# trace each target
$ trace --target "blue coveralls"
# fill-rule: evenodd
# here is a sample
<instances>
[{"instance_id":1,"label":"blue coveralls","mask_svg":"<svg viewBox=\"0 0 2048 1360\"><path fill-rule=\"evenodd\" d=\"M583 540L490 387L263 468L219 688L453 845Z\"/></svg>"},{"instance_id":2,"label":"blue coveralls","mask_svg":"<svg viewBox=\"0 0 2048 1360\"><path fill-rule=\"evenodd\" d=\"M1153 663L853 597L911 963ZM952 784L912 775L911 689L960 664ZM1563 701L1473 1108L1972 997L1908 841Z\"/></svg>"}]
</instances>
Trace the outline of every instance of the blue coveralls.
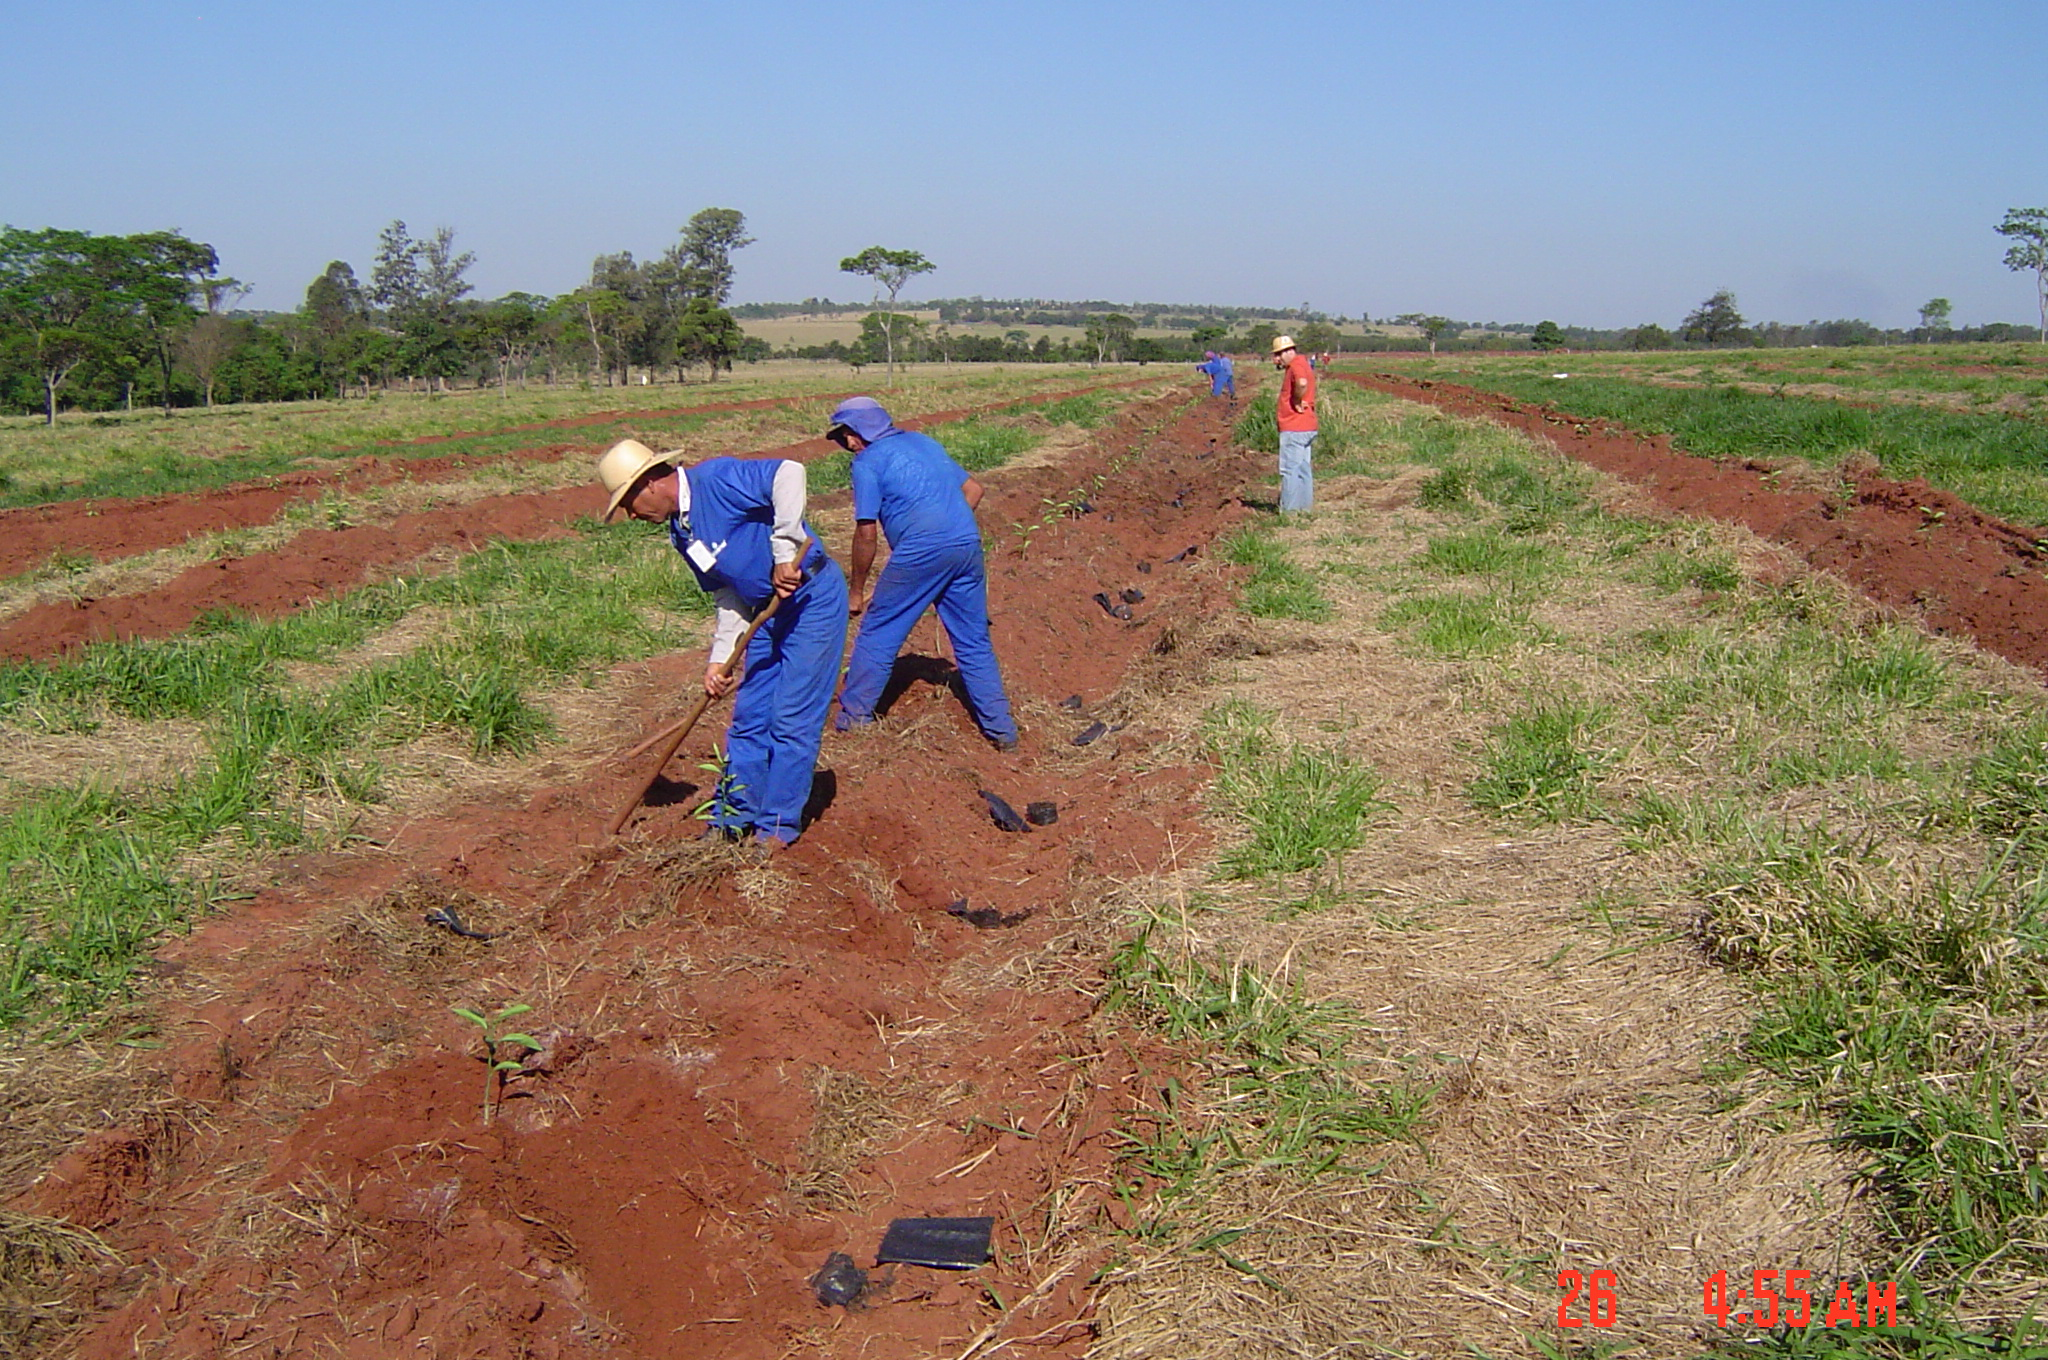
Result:
<instances>
[{"instance_id":1,"label":"blue coveralls","mask_svg":"<svg viewBox=\"0 0 2048 1360\"><path fill-rule=\"evenodd\" d=\"M843 648L848 615L848 595L842 571L812 536L800 561L807 578L750 640L727 736L725 774L717 792L714 824L734 831L755 830L759 839L792 842L799 835ZM678 518L669 519L670 538L706 592L729 587L756 613L772 598L772 484L780 461L719 457L683 469L691 494L686 533ZM688 551L693 541L714 557L707 570Z\"/></svg>"},{"instance_id":2,"label":"blue coveralls","mask_svg":"<svg viewBox=\"0 0 2048 1360\"><path fill-rule=\"evenodd\" d=\"M878 520L892 552L861 621L841 693L836 726L842 730L870 722L897 655L924 610L934 605L951 641L971 715L984 736L1000 744L1015 741L1017 734L989 633L985 569L978 526L961 490L969 476L935 439L889 425L876 432L850 465L855 520Z\"/></svg>"},{"instance_id":3,"label":"blue coveralls","mask_svg":"<svg viewBox=\"0 0 2048 1360\"><path fill-rule=\"evenodd\" d=\"M1226 394L1235 397L1233 365L1227 356L1219 354L1204 363L1196 366L1196 371L1210 374L1212 381L1212 396Z\"/></svg>"}]
</instances>

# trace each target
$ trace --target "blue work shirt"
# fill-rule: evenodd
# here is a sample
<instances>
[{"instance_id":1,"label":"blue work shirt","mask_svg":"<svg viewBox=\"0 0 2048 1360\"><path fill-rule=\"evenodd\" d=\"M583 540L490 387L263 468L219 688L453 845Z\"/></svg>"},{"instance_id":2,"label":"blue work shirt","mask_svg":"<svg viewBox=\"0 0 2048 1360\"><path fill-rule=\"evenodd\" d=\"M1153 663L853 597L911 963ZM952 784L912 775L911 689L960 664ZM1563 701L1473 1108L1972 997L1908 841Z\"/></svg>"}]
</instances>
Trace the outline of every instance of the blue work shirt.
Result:
<instances>
[{"instance_id":1,"label":"blue work shirt","mask_svg":"<svg viewBox=\"0 0 2048 1360\"><path fill-rule=\"evenodd\" d=\"M1212 379L1212 388L1219 387L1231 381L1233 374L1232 362L1225 356L1219 356L1196 366L1196 371L1209 374Z\"/></svg>"},{"instance_id":2,"label":"blue work shirt","mask_svg":"<svg viewBox=\"0 0 2048 1360\"><path fill-rule=\"evenodd\" d=\"M705 592L730 588L751 608L760 609L773 594L772 572L773 483L782 459L711 458L683 469L691 493L687 537L676 519L670 519L671 539ZM803 527L810 540L799 560L808 575L825 557L806 521Z\"/></svg>"},{"instance_id":3,"label":"blue work shirt","mask_svg":"<svg viewBox=\"0 0 2048 1360\"><path fill-rule=\"evenodd\" d=\"M912 544L919 549L980 542L978 526L961 490L970 475L933 439L921 433L897 430L880 438L855 455L850 469L855 520L878 520L893 551Z\"/></svg>"}]
</instances>

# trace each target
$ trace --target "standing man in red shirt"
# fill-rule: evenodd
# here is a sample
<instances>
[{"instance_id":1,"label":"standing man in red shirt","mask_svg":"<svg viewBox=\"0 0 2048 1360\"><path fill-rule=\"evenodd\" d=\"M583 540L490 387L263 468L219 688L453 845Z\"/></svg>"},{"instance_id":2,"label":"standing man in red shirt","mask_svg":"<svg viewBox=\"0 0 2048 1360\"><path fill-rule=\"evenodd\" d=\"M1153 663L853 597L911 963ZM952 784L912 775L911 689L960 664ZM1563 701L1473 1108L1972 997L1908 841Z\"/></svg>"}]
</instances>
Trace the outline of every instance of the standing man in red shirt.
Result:
<instances>
[{"instance_id":1,"label":"standing man in red shirt","mask_svg":"<svg viewBox=\"0 0 2048 1360\"><path fill-rule=\"evenodd\" d=\"M1306 512L1313 507L1313 448L1319 428L1315 407L1317 381L1310 361L1298 352L1293 337L1281 334L1272 341L1273 363L1280 372L1280 386L1276 398L1276 415L1279 434L1280 512Z\"/></svg>"}]
</instances>

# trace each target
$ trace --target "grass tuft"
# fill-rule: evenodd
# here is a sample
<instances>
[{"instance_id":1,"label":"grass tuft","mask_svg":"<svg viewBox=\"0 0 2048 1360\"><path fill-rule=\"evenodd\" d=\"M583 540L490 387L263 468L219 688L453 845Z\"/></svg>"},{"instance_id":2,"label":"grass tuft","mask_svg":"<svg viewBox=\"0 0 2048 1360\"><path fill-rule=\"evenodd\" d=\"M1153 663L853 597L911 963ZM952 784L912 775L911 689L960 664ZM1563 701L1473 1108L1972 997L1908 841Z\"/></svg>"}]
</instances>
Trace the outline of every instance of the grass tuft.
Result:
<instances>
[{"instance_id":1,"label":"grass tuft","mask_svg":"<svg viewBox=\"0 0 2048 1360\"><path fill-rule=\"evenodd\" d=\"M1610 758L1591 744L1610 716L1599 706L1546 700L1492 728L1480 756L1481 773L1466 786L1468 795L1476 806L1503 815L1527 815L1554 822L1584 816L1592 810L1594 780Z\"/></svg>"},{"instance_id":2,"label":"grass tuft","mask_svg":"<svg viewBox=\"0 0 2048 1360\"><path fill-rule=\"evenodd\" d=\"M1227 877L1246 878L1314 869L1362 843L1366 824L1374 814L1392 807L1378 796L1383 783L1377 773L1330 749L1285 742L1274 736L1274 715L1235 699L1210 711L1205 720L1205 743L1220 767L1213 791L1218 802L1249 829L1249 840L1225 853L1220 866Z\"/></svg>"}]
</instances>

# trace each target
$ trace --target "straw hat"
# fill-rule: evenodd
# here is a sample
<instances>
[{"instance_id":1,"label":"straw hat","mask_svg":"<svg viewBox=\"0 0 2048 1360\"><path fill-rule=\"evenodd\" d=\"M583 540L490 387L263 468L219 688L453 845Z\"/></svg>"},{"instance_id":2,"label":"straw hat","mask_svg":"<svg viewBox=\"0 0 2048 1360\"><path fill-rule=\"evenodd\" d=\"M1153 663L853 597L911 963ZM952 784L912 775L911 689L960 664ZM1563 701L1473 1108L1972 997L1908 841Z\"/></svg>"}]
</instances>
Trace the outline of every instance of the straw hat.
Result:
<instances>
[{"instance_id":1,"label":"straw hat","mask_svg":"<svg viewBox=\"0 0 2048 1360\"><path fill-rule=\"evenodd\" d=\"M1284 351L1296 348L1296 343L1293 337L1286 335L1279 335L1271 343L1271 353L1278 354Z\"/></svg>"},{"instance_id":2,"label":"straw hat","mask_svg":"<svg viewBox=\"0 0 2048 1360\"><path fill-rule=\"evenodd\" d=\"M656 467L671 463L672 455L657 454L639 441L628 438L609 448L598 460L597 469L599 479L609 494L609 502L602 520L609 522L641 478Z\"/></svg>"}]
</instances>

